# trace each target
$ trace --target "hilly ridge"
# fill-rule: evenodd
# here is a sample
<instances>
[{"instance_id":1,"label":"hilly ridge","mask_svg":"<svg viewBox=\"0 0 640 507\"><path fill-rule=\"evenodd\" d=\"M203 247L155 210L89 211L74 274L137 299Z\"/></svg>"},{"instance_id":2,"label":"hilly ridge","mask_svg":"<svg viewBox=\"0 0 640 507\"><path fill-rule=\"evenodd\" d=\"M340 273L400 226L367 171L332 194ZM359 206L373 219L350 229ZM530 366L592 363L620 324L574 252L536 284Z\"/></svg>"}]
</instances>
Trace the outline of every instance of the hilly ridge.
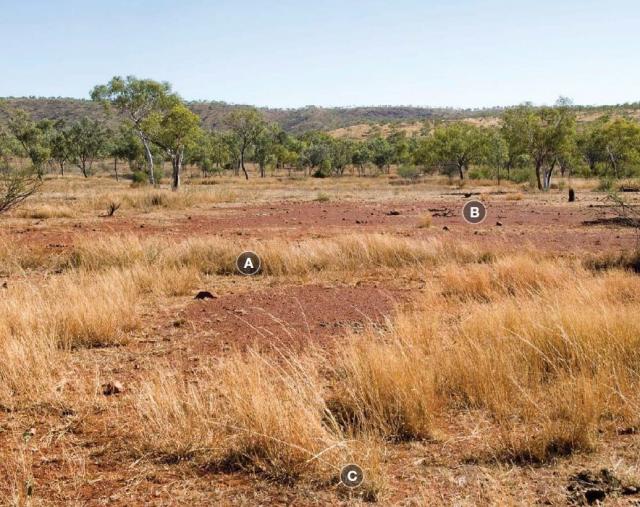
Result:
<instances>
[{"instance_id":1,"label":"hilly ridge","mask_svg":"<svg viewBox=\"0 0 640 507\"><path fill-rule=\"evenodd\" d=\"M267 120L279 123L284 130L293 133L315 130L329 131L370 124L411 123L429 120L453 120L473 118L482 118L489 119L500 114L506 108L500 107L477 109L436 108L408 106L379 106L333 107L306 106L302 108L289 109L273 108L260 108ZM111 122L116 120L99 104L86 99L64 98L8 97L1 100L11 108L18 108L27 111L35 120L47 118L73 121L85 116L89 116ZM234 109L248 106L231 104L219 101L193 101L188 103L189 107L202 118L203 125L208 128L221 128L225 116ZM579 112L600 114L606 112L636 115L640 107L640 103L610 106L575 106ZM0 110L0 122L4 119Z\"/></svg>"}]
</instances>

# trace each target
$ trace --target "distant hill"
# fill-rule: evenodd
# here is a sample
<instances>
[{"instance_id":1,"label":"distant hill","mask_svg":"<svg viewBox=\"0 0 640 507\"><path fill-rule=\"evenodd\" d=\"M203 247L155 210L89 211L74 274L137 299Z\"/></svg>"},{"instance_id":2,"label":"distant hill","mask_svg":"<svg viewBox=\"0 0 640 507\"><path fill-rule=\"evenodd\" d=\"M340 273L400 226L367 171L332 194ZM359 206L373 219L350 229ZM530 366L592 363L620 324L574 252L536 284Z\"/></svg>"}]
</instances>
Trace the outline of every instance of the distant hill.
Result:
<instances>
[{"instance_id":1,"label":"distant hill","mask_svg":"<svg viewBox=\"0 0 640 507\"><path fill-rule=\"evenodd\" d=\"M260 108L269 121L278 122L286 131L298 133L310 130L332 130L362 124L375 124L395 122L413 122L431 119L446 119L463 118L471 116L495 115L498 110L459 110L453 109L387 106L343 108L328 108L309 106L304 108L290 109ZM73 121L85 116L97 117L109 121L102 106L89 100L62 98L4 98L10 106L25 110L35 119L62 119ZM198 101L189 103L189 107L202 118L205 126L211 128L221 127L225 116L234 109L247 106L229 104L222 102L212 102Z\"/></svg>"},{"instance_id":2,"label":"distant hill","mask_svg":"<svg viewBox=\"0 0 640 507\"><path fill-rule=\"evenodd\" d=\"M491 124L504 108L469 109L437 108L402 106L382 106L339 108L331 108L308 106L303 108L291 109L260 108L269 121L278 122L285 131L299 133L310 130L338 131L339 135L359 137L372 125L393 123L408 125L427 120L451 120L476 118L480 124ZM73 121L85 116L102 119L108 122L114 122L115 118L109 118L102 106L89 100L66 98L9 98L2 99L12 107L24 109L35 119L51 118ZM222 102L195 101L189 103L189 107L202 118L204 126L210 128L221 128L224 116L234 109L247 106L229 104ZM610 111L620 114L628 114L637 117L640 111L640 103L617 106L577 107L583 117L596 117L605 112ZM355 128L355 132L350 132L350 128ZM4 120L0 113L0 121Z\"/></svg>"}]
</instances>

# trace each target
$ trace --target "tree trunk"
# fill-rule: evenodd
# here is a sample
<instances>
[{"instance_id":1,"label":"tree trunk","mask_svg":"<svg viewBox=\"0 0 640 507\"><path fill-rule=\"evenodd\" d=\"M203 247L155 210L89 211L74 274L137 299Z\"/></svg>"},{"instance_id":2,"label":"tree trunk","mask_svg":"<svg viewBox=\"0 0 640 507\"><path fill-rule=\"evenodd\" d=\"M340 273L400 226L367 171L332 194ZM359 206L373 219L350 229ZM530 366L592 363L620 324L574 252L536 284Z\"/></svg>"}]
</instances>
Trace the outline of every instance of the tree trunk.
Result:
<instances>
[{"instance_id":1,"label":"tree trunk","mask_svg":"<svg viewBox=\"0 0 640 507\"><path fill-rule=\"evenodd\" d=\"M60 162L61 176L64 176L64 162Z\"/></svg>"},{"instance_id":2,"label":"tree trunk","mask_svg":"<svg viewBox=\"0 0 640 507\"><path fill-rule=\"evenodd\" d=\"M118 169L117 164L117 157L114 157L114 171L115 173L116 181L119 181Z\"/></svg>"},{"instance_id":3,"label":"tree trunk","mask_svg":"<svg viewBox=\"0 0 640 507\"><path fill-rule=\"evenodd\" d=\"M543 190L543 188L541 176L541 170L542 162L538 161L536 161L535 168L537 184L538 190Z\"/></svg>"},{"instance_id":4,"label":"tree trunk","mask_svg":"<svg viewBox=\"0 0 640 507\"><path fill-rule=\"evenodd\" d=\"M549 168L545 171L544 178L543 186L545 191L548 191L550 187L550 183L552 175L554 169L556 164L555 161L554 161Z\"/></svg>"},{"instance_id":5,"label":"tree trunk","mask_svg":"<svg viewBox=\"0 0 640 507\"><path fill-rule=\"evenodd\" d=\"M464 180L465 175L464 166L465 165L459 164L458 163L458 168L459 172L460 180Z\"/></svg>"},{"instance_id":6,"label":"tree trunk","mask_svg":"<svg viewBox=\"0 0 640 507\"><path fill-rule=\"evenodd\" d=\"M150 149L149 143L145 136L140 133L141 140L142 140L145 151L145 153L147 160L149 175L149 181L152 185L156 185L155 179L154 168L153 156Z\"/></svg>"},{"instance_id":7,"label":"tree trunk","mask_svg":"<svg viewBox=\"0 0 640 507\"><path fill-rule=\"evenodd\" d=\"M249 178L247 171L244 164L244 148L241 152L240 164L245 176L246 180L250 179Z\"/></svg>"},{"instance_id":8,"label":"tree trunk","mask_svg":"<svg viewBox=\"0 0 640 507\"><path fill-rule=\"evenodd\" d=\"M175 191L179 190L182 164L183 153L184 152L180 151L173 156L172 157L172 190Z\"/></svg>"}]
</instances>

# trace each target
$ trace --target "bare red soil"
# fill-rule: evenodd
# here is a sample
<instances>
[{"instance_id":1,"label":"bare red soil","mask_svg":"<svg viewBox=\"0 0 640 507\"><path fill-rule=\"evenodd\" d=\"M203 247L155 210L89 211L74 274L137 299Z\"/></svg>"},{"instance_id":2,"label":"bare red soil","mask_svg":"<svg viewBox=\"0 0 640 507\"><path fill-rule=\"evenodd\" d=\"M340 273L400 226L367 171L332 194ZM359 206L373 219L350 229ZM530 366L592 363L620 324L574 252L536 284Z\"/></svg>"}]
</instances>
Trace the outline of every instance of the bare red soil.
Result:
<instances>
[{"instance_id":1,"label":"bare red soil","mask_svg":"<svg viewBox=\"0 0 640 507\"><path fill-rule=\"evenodd\" d=\"M593 251L630 249L635 246L637 239L634 229L606 222L614 216L604 204L568 203L549 204L543 201L488 201L488 218L480 225L468 225L462 219L461 210L465 200L462 195L438 201L418 201L411 203L329 202L282 202L266 205L236 207L230 206L184 212L165 211L161 219L145 214L107 218L94 218L82 221L34 221L25 225L14 225L5 229L6 233L18 242L36 243L55 249L64 248L78 239L115 234L158 235L179 240L187 237L234 236L262 239L277 237L289 238L320 237L343 233L358 233L385 232L417 237L454 237L482 245L498 245L504 248L520 248L526 245L548 251L567 252L573 250ZM431 228L419 228L421 217L429 213L433 218Z\"/></svg>"},{"instance_id":2,"label":"bare red soil","mask_svg":"<svg viewBox=\"0 0 640 507\"><path fill-rule=\"evenodd\" d=\"M355 287L325 287L313 285L280 288L264 291L225 295L212 300L194 301L179 316L198 335L197 351L201 352L255 344L290 346L326 343L328 338L361 332L367 326L383 325L385 317L389 317L395 304L408 300L409 291L390 290L367 286Z\"/></svg>"}]
</instances>

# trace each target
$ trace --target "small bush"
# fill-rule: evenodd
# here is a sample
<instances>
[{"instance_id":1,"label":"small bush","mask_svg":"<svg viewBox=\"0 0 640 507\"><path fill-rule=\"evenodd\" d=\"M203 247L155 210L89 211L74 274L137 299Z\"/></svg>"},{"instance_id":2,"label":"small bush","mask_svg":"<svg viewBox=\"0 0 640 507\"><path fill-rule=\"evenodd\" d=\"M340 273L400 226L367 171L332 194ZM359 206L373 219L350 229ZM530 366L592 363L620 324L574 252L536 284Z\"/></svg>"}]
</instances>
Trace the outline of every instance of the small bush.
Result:
<instances>
[{"instance_id":1,"label":"small bush","mask_svg":"<svg viewBox=\"0 0 640 507\"><path fill-rule=\"evenodd\" d=\"M139 185L148 183L148 174L143 171L134 171L132 175L132 182Z\"/></svg>"},{"instance_id":2,"label":"small bush","mask_svg":"<svg viewBox=\"0 0 640 507\"><path fill-rule=\"evenodd\" d=\"M414 181L418 179L421 173L419 169L416 166L404 165L397 168L397 172L400 177L406 180Z\"/></svg>"}]
</instances>

